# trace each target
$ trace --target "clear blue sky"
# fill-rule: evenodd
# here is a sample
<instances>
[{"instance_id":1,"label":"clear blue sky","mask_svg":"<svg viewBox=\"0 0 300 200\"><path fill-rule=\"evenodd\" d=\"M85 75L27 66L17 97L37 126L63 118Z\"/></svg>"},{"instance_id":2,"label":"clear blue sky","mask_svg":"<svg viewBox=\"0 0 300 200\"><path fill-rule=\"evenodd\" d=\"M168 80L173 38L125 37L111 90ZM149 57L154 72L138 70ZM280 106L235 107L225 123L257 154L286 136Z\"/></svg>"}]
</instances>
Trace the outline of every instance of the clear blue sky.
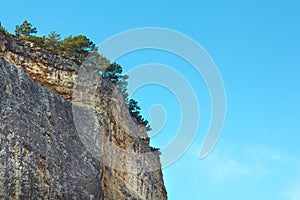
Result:
<instances>
[{"instance_id":1,"label":"clear blue sky","mask_svg":"<svg viewBox=\"0 0 300 200\"><path fill-rule=\"evenodd\" d=\"M38 34L44 35L55 29L64 36L82 34L86 35L97 44L117 33L130 29L153 26L173 29L183 33L194 39L205 48L217 65L225 84L227 99L227 117L221 138L212 153L204 160L198 160L198 152L210 119L210 97L202 79L196 75L189 65L179 58L164 52L147 50L131 53L117 60L127 71L141 64L155 62L171 66L185 77L195 89L200 104L201 120L196 139L190 149L176 162L162 171L170 200L191 199L200 199L217 200L221 199L242 200L300 200L300 194L300 92L300 36L300 2L296 0L242 1L233 0L225 1L167 1L135 1L104 1L100 0L90 1L31 1L1 1L0 21L9 31L13 31L16 24L21 24L25 18L38 28ZM180 111L175 96L164 88L152 84L138 90L133 96L139 101L145 115L150 107L155 104L163 105L166 113L166 123L160 132L151 141L154 146L162 147L175 135L180 123Z\"/></svg>"}]
</instances>

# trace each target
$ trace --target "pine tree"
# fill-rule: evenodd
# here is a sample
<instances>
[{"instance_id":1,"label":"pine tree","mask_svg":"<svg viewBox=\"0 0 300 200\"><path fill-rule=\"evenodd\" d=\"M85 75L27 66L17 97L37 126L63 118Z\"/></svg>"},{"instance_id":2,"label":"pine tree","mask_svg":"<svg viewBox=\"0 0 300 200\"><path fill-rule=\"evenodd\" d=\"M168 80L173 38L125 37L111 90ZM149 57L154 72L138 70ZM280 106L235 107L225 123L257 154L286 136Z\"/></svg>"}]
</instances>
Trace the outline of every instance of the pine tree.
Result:
<instances>
[{"instance_id":1,"label":"pine tree","mask_svg":"<svg viewBox=\"0 0 300 200\"><path fill-rule=\"evenodd\" d=\"M4 33L6 33L7 32L5 28L2 26L1 21L0 23L0 31Z\"/></svg>"},{"instance_id":2,"label":"pine tree","mask_svg":"<svg viewBox=\"0 0 300 200\"><path fill-rule=\"evenodd\" d=\"M75 37L70 36L66 38L62 41L62 49L63 53L61 54L67 58L73 59L74 60L80 63L86 58L90 51L91 51L94 49L95 45L92 41L85 36L81 35L77 36L73 36Z\"/></svg>"},{"instance_id":3,"label":"pine tree","mask_svg":"<svg viewBox=\"0 0 300 200\"><path fill-rule=\"evenodd\" d=\"M46 39L46 48L47 50L51 50L52 52L59 53L59 48L60 50L59 44L61 39L60 38L60 34L57 34L55 31L51 31L47 38Z\"/></svg>"},{"instance_id":4,"label":"pine tree","mask_svg":"<svg viewBox=\"0 0 300 200\"><path fill-rule=\"evenodd\" d=\"M23 37L27 38L33 34L36 34L37 33L37 29L34 27L33 27L31 23L30 23L26 20L20 25L21 26L17 25L15 31L15 35L19 37L19 36L23 36Z\"/></svg>"}]
</instances>

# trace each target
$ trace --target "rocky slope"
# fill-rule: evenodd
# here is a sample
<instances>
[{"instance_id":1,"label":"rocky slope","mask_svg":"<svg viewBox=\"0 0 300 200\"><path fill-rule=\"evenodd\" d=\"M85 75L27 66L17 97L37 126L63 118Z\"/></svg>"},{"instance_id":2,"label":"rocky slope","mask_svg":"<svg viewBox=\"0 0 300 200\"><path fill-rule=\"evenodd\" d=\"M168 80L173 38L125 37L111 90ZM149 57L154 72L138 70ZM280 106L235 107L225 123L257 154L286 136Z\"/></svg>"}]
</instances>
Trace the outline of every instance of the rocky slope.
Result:
<instances>
[{"instance_id":1,"label":"rocky slope","mask_svg":"<svg viewBox=\"0 0 300 200\"><path fill-rule=\"evenodd\" d=\"M143 126L138 124L130 115L120 96L111 84L103 81L96 84L92 83L94 87L86 87L79 89L82 85L76 85L80 68L73 62L51 54L30 44L6 36L0 33L0 191L0 199L160 199L168 199L163 181L158 152L154 151L149 145L149 139ZM88 98L88 102L83 100Z\"/></svg>"}]
</instances>

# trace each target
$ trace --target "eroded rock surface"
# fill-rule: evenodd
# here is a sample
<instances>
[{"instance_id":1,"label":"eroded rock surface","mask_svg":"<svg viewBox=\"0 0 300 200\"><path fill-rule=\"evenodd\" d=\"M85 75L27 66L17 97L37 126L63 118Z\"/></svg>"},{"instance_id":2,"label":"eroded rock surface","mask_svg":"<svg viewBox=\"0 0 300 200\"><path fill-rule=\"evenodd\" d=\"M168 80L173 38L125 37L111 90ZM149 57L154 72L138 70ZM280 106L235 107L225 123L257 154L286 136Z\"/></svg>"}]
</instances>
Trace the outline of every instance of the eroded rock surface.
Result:
<instances>
[{"instance_id":1,"label":"eroded rock surface","mask_svg":"<svg viewBox=\"0 0 300 200\"><path fill-rule=\"evenodd\" d=\"M72 116L72 107L71 103L55 93L44 88L37 84L26 76L22 69L16 67L7 62L0 59L0 141L0 199L103 199L104 195L102 185L103 169L99 162L91 155L81 143L75 128Z\"/></svg>"},{"instance_id":2,"label":"eroded rock surface","mask_svg":"<svg viewBox=\"0 0 300 200\"><path fill-rule=\"evenodd\" d=\"M127 108L122 99L110 83L100 82L90 96L78 93L78 98L87 97L92 100L93 105L80 105L74 101L74 95L75 81L79 68L74 62L64 59L24 42L0 34L0 151L0 199L139 199L156 199L161 200L168 199L163 180L158 152L152 151L145 128L137 123L130 115ZM87 120L92 126L90 136L97 147L95 151L87 146L82 134L87 134L78 124L82 123L82 119L89 119L89 117L94 120ZM90 126L83 124L85 128Z\"/></svg>"},{"instance_id":3,"label":"eroded rock surface","mask_svg":"<svg viewBox=\"0 0 300 200\"><path fill-rule=\"evenodd\" d=\"M21 41L11 37L7 36L0 32L0 58L4 59L10 63L22 68L31 79L39 83L45 87L52 90L61 95L68 100L72 100L72 90L74 86L74 80L75 80L77 71L79 67L76 63L70 60L61 57L57 55L52 54L45 50L35 46L33 43Z\"/></svg>"}]
</instances>

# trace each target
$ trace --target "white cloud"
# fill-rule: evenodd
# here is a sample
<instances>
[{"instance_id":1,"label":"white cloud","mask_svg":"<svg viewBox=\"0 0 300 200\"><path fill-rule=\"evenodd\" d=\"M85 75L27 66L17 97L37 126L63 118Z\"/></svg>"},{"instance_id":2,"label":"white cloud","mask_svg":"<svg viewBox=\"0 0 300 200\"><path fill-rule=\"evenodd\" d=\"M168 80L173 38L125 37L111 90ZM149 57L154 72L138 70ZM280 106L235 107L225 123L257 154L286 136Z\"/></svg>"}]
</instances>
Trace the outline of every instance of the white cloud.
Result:
<instances>
[{"instance_id":1,"label":"white cloud","mask_svg":"<svg viewBox=\"0 0 300 200\"><path fill-rule=\"evenodd\" d=\"M207 191L212 191L219 190L222 195L227 199L260 199L293 200L300 200L300 163L300 159L298 155L288 153L275 148L271 148L265 145L258 144L250 145L245 145L228 143L221 141L211 153L209 156L202 160L196 158L199 152L198 145L193 145L185 157L185 162L182 162L182 170L200 171L192 177L193 184L198 186ZM286 187L288 183L291 187ZM289 184L291 183L299 183L299 184Z\"/></svg>"},{"instance_id":2,"label":"white cloud","mask_svg":"<svg viewBox=\"0 0 300 200\"><path fill-rule=\"evenodd\" d=\"M250 169L248 166L238 162L239 161L232 159L234 158L226 157L218 157L214 162L216 163L211 167L212 171L211 176L214 182L218 182L230 179L235 179L246 176L247 175L250 173Z\"/></svg>"},{"instance_id":3,"label":"white cloud","mask_svg":"<svg viewBox=\"0 0 300 200\"><path fill-rule=\"evenodd\" d=\"M225 181L240 180L246 180L250 178L260 179L272 174L275 174L279 167L281 163L285 162L286 158L280 151L271 149L261 145L244 146L230 145L227 144L226 146L220 146L214 150L214 152L205 159L204 158L202 167L209 173L207 173L212 181L216 183L220 183Z\"/></svg>"},{"instance_id":4,"label":"white cloud","mask_svg":"<svg viewBox=\"0 0 300 200\"><path fill-rule=\"evenodd\" d=\"M287 159L286 158L279 150L272 149L262 145L257 145L255 146L246 146L244 149L245 154L250 157L254 160L268 162L283 162Z\"/></svg>"}]
</instances>

